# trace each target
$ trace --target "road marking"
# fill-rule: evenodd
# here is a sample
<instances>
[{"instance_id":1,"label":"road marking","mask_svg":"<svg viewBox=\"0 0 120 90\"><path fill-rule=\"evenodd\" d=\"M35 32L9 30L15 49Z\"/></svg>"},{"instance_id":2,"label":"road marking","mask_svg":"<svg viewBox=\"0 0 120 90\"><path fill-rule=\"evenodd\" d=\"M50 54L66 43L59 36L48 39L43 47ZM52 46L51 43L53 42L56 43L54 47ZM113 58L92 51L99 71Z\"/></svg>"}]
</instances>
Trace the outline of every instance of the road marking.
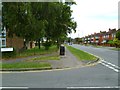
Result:
<instances>
[{"instance_id":1,"label":"road marking","mask_svg":"<svg viewBox=\"0 0 120 90\"><path fill-rule=\"evenodd\" d=\"M119 72L120 68L120 67L117 66L111 63L104 60L100 57L89 52L85 51L83 51L90 54L100 59L100 62L97 63L100 63L105 66L115 71L115 72Z\"/></svg>"},{"instance_id":2,"label":"road marking","mask_svg":"<svg viewBox=\"0 0 120 90\"><path fill-rule=\"evenodd\" d=\"M117 66L113 64L102 59L101 61L110 65L118 69L120 69L120 67Z\"/></svg>"},{"instance_id":3,"label":"road marking","mask_svg":"<svg viewBox=\"0 0 120 90\"><path fill-rule=\"evenodd\" d=\"M0 90L3 89L30 89L27 87L0 87Z\"/></svg>"},{"instance_id":4,"label":"road marking","mask_svg":"<svg viewBox=\"0 0 120 90\"><path fill-rule=\"evenodd\" d=\"M95 89L93 88L98 89L103 88L106 89L104 88L108 89L112 88L115 89L119 89L120 87L118 86L107 86L105 87L67 87L67 89Z\"/></svg>"},{"instance_id":5,"label":"road marking","mask_svg":"<svg viewBox=\"0 0 120 90\"><path fill-rule=\"evenodd\" d=\"M115 72L119 72L119 70L115 69L115 68L108 65L104 63L100 63L103 65L115 71Z\"/></svg>"},{"instance_id":6,"label":"road marking","mask_svg":"<svg viewBox=\"0 0 120 90\"><path fill-rule=\"evenodd\" d=\"M100 63L105 66L115 71L115 72L119 72L120 67L117 66L113 64L102 59Z\"/></svg>"}]
</instances>

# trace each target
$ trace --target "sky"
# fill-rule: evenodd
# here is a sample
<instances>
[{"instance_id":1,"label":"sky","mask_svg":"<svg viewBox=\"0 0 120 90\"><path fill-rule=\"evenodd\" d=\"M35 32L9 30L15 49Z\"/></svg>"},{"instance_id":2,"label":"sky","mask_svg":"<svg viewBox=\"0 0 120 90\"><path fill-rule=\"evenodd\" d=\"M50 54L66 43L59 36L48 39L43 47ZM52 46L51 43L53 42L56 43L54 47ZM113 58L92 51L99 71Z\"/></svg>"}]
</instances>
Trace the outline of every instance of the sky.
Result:
<instances>
[{"instance_id":1,"label":"sky","mask_svg":"<svg viewBox=\"0 0 120 90\"><path fill-rule=\"evenodd\" d=\"M75 1L77 5L72 5L71 8L73 10L72 17L74 17L74 21L78 22L77 23L76 33L73 32L73 33L69 35L69 36L73 38L78 37L84 37L84 36L92 34L96 32L97 33L101 31L107 31L110 29L108 28L114 29L114 28L118 29L118 3L120 0L73 0Z\"/></svg>"}]
</instances>

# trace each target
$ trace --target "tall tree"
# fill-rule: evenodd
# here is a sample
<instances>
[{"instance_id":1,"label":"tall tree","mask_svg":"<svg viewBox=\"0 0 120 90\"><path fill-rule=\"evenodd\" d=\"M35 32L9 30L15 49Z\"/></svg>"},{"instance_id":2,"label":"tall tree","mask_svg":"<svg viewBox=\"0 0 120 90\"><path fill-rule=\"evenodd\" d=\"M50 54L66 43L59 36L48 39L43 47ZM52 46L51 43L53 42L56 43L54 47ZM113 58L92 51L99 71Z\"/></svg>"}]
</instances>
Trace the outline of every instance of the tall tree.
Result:
<instances>
[{"instance_id":1,"label":"tall tree","mask_svg":"<svg viewBox=\"0 0 120 90\"><path fill-rule=\"evenodd\" d=\"M6 27L8 34L8 35L12 37L13 35L14 34L19 37L21 37L25 39L27 45L29 41L30 41L38 39L45 37L47 39L46 43L51 42L49 41L56 42L57 40L58 44L59 46L61 42L64 41L64 40L67 35L67 33L71 33L73 29L75 31L76 26L77 26L76 22L73 21L71 17L71 14L72 12L70 8L70 5L64 3L54 2L31 2L33 3L27 2L4 2L2 3L3 5L3 27Z\"/></svg>"}]
</instances>

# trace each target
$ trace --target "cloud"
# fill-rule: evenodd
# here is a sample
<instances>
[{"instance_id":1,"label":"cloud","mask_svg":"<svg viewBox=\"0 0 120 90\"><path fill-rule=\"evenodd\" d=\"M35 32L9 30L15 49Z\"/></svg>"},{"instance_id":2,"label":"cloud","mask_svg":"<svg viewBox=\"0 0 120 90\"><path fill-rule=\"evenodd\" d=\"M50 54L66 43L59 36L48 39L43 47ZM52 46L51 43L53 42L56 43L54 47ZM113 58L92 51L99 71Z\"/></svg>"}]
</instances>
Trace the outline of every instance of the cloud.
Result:
<instances>
[{"instance_id":1,"label":"cloud","mask_svg":"<svg viewBox=\"0 0 120 90\"><path fill-rule=\"evenodd\" d=\"M78 26L77 29L78 30L76 34L73 34L70 36L75 37L76 37L76 35L80 37L96 32L102 31L106 30L106 31L110 28L117 28L118 26L118 1L120 0L75 0L77 4L77 5L70 6L73 11L72 18L73 16L75 21L76 21Z\"/></svg>"}]
</instances>

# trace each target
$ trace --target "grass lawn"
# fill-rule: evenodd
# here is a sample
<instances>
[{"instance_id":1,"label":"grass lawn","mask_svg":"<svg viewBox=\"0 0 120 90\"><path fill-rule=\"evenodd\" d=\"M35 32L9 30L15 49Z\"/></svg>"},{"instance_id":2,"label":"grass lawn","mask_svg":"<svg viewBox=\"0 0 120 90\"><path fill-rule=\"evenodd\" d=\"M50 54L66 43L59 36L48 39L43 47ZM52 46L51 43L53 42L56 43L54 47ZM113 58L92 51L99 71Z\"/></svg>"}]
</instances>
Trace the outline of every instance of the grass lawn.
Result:
<instances>
[{"instance_id":1,"label":"grass lawn","mask_svg":"<svg viewBox=\"0 0 120 90\"><path fill-rule=\"evenodd\" d=\"M18 53L15 54L17 55L10 53L6 53L6 54L2 56L3 60L8 59L12 59L24 57L37 55L41 55L50 54L57 53L58 49L57 46L53 45L55 46L51 46L49 50L45 50L45 49L42 45L40 49L37 47L30 49L28 49L22 52Z\"/></svg>"},{"instance_id":2,"label":"grass lawn","mask_svg":"<svg viewBox=\"0 0 120 90\"><path fill-rule=\"evenodd\" d=\"M51 64L50 64L47 62L40 62L37 60L59 60L60 58L57 52L58 50L59 49L55 46L51 46L49 50L45 50L45 49L46 48L42 47L39 49L38 47L34 47L36 48L26 50L20 53L17 53L17 56L15 58L25 57L30 56L36 55L40 55L40 57L32 58L30 60L26 60L21 62L7 63L0 63L0 67L3 69L13 69L28 68L40 68L38 69L43 68L51 68ZM46 55L49 54L51 55Z\"/></svg>"},{"instance_id":3,"label":"grass lawn","mask_svg":"<svg viewBox=\"0 0 120 90\"><path fill-rule=\"evenodd\" d=\"M54 52L57 52L58 50L58 48L54 45L55 46L51 46L49 50L44 50L46 49L42 46L40 49L37 47L23 51L22 53L18 53L17 56L18 57L24 57L28 56L39 55L50 54Z\"/></svg>"},{"instance_id":4,"label":"grass lawn","mask_svg":"<svg viewBox=\"0 0 120 90\"><path fill-rule=\"evenodd\" d=\"M70 50L72 54L76 56L79 60L94 60L98 59L94 56L83 51L70 46L66 45L66 46L68 49L69 50Z\"/></svg>"},{"instance_id":5,"label":"grass lawn","mask_svg":"<svg viewBox=\"0 0 120 90\"><path fill-rule=\"evenodd\" d=\"M38 57L30 59L31 60L60 60L60 59L59 55L56 55L52 56L46 56Z\"/></svg>"},{"instance_id":6,"label":"grass lawn","mask_svg":"<svg viewBox=\"0 0 120 90\"><path fill-rule=\"evenodd\" d=\"M41 62L40 63L36 62L18 62L16 63L0 63L0 67L2 67L2 69L13 69L26 68L50 68L51 66L49 63Z\"/></svg>"}]
</instances>

